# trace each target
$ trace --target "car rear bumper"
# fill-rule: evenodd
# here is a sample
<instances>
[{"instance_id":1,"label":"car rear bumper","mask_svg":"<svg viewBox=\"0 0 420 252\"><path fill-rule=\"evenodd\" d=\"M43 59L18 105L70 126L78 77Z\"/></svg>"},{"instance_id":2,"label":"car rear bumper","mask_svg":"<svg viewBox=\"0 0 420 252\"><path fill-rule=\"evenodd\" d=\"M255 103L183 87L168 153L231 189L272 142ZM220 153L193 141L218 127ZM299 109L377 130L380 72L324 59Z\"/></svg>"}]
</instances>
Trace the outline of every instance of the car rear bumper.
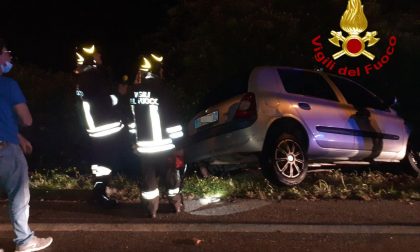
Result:
<instances>
[{"instance_id":1,"label":"car rear bumper","mask_svg":"<svg viewBox=\"0 0 420 252\"><path fill-rule=\"evenodd\" d=\"M249 127L241 129L220 135L196 141L191 141L184 147L185 153L185 159L187 163L208 160L213 160L226 155L232 155L236 153L247 153L260 152L263 145L263 138L257 134L265 131L259 131L257 124L254 124Z\"/></svg>"}]
</instances>

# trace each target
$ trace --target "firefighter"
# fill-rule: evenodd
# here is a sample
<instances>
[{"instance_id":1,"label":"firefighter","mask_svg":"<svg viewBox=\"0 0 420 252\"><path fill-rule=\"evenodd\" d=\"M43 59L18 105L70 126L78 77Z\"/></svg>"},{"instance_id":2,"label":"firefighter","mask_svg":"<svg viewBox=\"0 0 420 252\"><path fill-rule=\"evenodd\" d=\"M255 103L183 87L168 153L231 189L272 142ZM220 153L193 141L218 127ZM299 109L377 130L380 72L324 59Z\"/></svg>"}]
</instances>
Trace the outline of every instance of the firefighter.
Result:
<instances>
[{"instance_id":1,"label":"firefighter","mask_svg":"<svg viewBox=\"0 0 420 252\"><path fill-rule=\"evenodd\" d=\"M125 148L125 143L122 141L125 127L120 117L120 114L117 108L118 100L117 96L111 93L113 85L112 81L102 63L101 55L93 45L85 47L81 47L76 53L77 59L77 67L75 71L77 75L76 94L78 97L78 107L80 112L80 116L90 140L90 156L91 170L95 177L95 182L93 190L93 201L105 207L113 207L117 205L116 200L111 199L107 196L106 187L109 182L112 169L118 165L118 158L121 148Z\"/></svg>"},{"instance_id":2,"label":"firefighter","mask_svg":"<svg viewBox=\"0 0 420 252\"><path fill-rule=\"evenodd\" d=\"M140 168L140 188L143 202L147 209L150 217L155 218L158 209L160 193L158 187L158 177L165 182L168 198L176 213L182 211L182 199L179 191L180 183L179 170L176 169L176 158L175 153L177 141L183 137L182 127L176 119L173 109L176 105L173 101L173 95L170 94L168 88L163 85L163 70L162 65L163 57L153 54L151 54L146 57L141 57L141 62L140 67L130 99L134 119L134 123L130 125L130 130L136 134L136 150L140 158L141 163Z\"/></svg>"}]
</instances>

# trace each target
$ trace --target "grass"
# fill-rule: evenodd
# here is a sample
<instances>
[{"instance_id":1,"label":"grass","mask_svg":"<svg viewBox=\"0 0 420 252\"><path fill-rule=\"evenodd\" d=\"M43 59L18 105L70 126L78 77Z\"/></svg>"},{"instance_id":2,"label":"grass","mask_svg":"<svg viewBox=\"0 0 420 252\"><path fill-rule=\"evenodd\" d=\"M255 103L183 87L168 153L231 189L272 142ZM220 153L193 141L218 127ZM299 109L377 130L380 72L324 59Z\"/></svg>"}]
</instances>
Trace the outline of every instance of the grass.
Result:
<instances>
[{"instance_id":1,"label":"grass","mask_svg":"<svg viewBox=\"0 0 420 252\"><path fill-rule=\"evenodd\" d=\"M243 173L227 177L216 177L200 178L194 175L185 179L183 183L182 192L185 197L190 199L216 196L222 198L276 199L314 200L333 199L353 199L366 201L384 199L414 201L420 200L420 179L412 177L407 175L376 171L370 171L346 173L339 170L334 170L330 172L310 173L302 183L295 187L277 186L273 185L258 172L248 173ZM31 188L38 190L59 190L63 189L90 190L93 186L93 179L91 175L81 175L75 167L63 170L57 169L49 171L38 171L31 174ZM116 199L127 201L139 200L140 192L137 186L137 181L130 180L123 176L118 175L113 177L110 187L109 194Z\"/></svg>"}]
</instances>

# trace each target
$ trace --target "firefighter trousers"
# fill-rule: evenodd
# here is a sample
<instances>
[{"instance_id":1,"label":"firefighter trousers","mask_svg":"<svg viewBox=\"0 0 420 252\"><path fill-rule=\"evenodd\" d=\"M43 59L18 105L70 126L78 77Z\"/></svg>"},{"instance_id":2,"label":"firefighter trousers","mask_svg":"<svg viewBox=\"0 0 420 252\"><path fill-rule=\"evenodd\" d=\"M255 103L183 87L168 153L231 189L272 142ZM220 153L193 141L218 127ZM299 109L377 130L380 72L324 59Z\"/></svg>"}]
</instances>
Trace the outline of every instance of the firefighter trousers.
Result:
<instances>
[{"instance_id":1,"label":"firefighter trousers","mask_svg":"<svg viewBox=\"0 0 420 252\"><path fill-rule=\"evenodd\" d=\"M141 155L140 160L140 184L139 186L142 192L150 192L155 190L159 188L159 183L165 187L168 192L168 196L171 196L175 194L178 194L177 189L179 190L180 182L180 178L179 173L175 166L175 157L172 151L168 151L161 153L145 154Z\"/></svg>"},{"instance_id":2,"label":"firefighter trousers","mask_svg":"<svg viewBox=\"0 0 420 252\"><path fill-rule=\"evenodd\" d=\"M163 153L145 154L141 155L140 160L141 165L140 170L140 183L139 185L144 202L151 216L155 218L159 203L159 183L167 190L167 194L170 202L174 207L175 212L181 212L182 200L179 193L180 181L179 171L176 169L174 152L169 151Z\"/></svg>"}]
</instances>

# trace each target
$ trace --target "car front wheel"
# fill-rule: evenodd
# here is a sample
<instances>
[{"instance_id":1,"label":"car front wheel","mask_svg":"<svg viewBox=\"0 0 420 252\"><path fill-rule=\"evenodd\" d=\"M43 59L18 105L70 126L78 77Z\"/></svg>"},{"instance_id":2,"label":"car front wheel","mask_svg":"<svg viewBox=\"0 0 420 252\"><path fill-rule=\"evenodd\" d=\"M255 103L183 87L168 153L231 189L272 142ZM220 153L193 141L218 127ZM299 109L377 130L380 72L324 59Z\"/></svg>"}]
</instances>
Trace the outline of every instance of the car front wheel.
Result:
<instances>
[{"instance_id":1,"label":"car front wheel","mask_svg":"<svg viewBox=\"0 0 420 252\"><path fill-rule=\"evenodd\" d=\"M263 154L262 164L264 169L271 171L271 175L280 183L291 186L296 185L303 181L306 176L308 167L306 153L301 142L295 137L289 134L282 134L266 148Z\"/></svg>"},{"instance_id":2,"label":"car front wheel","mask_svg":"<svg viewBox=\"0 0 420 252\"><path fill-rule=\"evenodd\" d=\"M410 140L407 146L407 151L405 159L403 163L408 169L407 169L409 173L415 176L419 176L420 174L420 148L416 147L416 145L414 145Z\"/></svg>"}]
</instances>

